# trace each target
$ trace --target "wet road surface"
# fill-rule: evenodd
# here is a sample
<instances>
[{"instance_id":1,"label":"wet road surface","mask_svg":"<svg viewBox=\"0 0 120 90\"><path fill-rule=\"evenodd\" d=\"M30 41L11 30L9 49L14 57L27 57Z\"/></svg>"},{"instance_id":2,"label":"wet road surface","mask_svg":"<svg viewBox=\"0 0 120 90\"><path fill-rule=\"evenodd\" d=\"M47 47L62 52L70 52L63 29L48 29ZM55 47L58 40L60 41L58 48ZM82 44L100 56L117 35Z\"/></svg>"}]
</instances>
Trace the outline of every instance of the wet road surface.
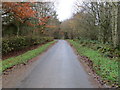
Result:
<instances>
[{"instance_id":1,"label":"wet road surface","mask_svg":"<svg viewBox=\"0 0 120 90\"><path fill-rule=\"evenodd\" d=\"M42 57L37 60L37 64L28 76L23 80L20 83L17 87L18 88L91 88L98 87L94 84L93 84L88 75L82 66L74 52L70 45L65 41L63 40L59 40L56 44L49 49Z\"/></svg>"}]
</instances>

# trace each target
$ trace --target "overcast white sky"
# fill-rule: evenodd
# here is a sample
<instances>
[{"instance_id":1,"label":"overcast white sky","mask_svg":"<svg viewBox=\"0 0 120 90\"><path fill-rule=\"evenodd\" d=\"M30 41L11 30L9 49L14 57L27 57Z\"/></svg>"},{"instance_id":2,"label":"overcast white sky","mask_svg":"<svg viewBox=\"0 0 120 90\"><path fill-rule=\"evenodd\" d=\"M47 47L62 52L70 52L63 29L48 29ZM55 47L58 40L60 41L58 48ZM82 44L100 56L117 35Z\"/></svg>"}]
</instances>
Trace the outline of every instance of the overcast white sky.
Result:
<instances>
[{"instance_id":1,"label":"overcast white sky","mask_svg":"<svg viewBox=\"0 0 120 90\"><path fill-rule=\"evenodd\" d=\"M57 10L58 18L60 21L63 21L72 17L74 11L74 7L73 6L76 1L80 1L79 2L81 5L83 1L88 2L93 1L94 2L99 1L104 2L104 1L109 2L113 1L111 2L116 2L120 0L50 0L52 1L56 1L57 4L56 5Z\"/></svg>"},{"instance_id":2,"label":"overcast white sky","mask_svg":"<svg viewBox=\"0 0 120 90\"><path fill-rule=\"evenodd\" d=\"M73 12L74 12L74 7L73 6L76 0L57 0L55 6L56 6L56 10L58 15L58 19L61 21L63 21L70 18L71 17Z\"/></svg>"}]
</instances>

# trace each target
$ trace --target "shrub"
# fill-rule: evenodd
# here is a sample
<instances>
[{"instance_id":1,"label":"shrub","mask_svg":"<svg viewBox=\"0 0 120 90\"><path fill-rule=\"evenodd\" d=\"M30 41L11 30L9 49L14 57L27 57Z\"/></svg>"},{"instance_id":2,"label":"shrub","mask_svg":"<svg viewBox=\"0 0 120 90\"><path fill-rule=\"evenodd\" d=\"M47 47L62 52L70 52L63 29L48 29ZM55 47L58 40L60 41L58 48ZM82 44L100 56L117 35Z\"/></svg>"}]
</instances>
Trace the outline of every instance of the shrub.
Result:
<instances>
[{"instance_id":1,"label":"shrub","mask_svg":"<svg viewBox=\"0 0 120 90\"><path fill-rule=\"evenodd\" d=\"M6 38L8 39L3 39L2 44L2 53L3 55L13 51L18 51L27 47L33 46L34 45L43 44L47 42L51 41L54 39L51 37L39 37L33 36L35 37L20 37L8 38L10 39Z\"/></svg>"}]
</instances>

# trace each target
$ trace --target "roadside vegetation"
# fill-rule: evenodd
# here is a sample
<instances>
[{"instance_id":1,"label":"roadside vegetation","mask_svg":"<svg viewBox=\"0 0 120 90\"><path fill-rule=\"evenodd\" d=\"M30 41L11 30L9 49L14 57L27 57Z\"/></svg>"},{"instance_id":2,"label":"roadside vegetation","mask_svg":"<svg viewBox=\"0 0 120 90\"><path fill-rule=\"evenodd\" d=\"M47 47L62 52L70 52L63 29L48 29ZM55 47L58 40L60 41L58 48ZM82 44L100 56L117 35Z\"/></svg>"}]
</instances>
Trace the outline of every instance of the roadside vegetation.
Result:
<instances>
[{"instance_id":1,"label":"roadside vegetation","mask_svg":"<svg viewBox=\"0 0 120 90\"><path fill-rule=\"evenodd\" d=\"M5 55L11 52L18 51L19 51L28 47L34 46L37 45L44 44L45 43L53 40L53 37L40 37L36 36L32 37L28 36L30 37L24 36L19 36L19 37L5 38L3 40L2 44L3 48L2 46L2 51L3 55Z\"/></svg>"},{"instance_id":2,"label":"roadside vegetation","mask_svg":"<svg viewBox=\"0 0 120 90\"><path fill-rule=\"evenodd\" d=\"M95 72L96 73L100 76L101 76L103 81L105 81L105 83L112 85L115 87L118 87L119 74L118 69L119 69L118 67L118 63L120 58L118 57L113 58L106 56L105 52L103 55L103 51L99 50L101 49L95 50L95 48L99 48L97 47L97 43L95 41L93 45L91 45L85 42L78 40L68 40L73 46L77 51L78 52L80 56L84 56L86 57L91 61L90 64L92 68ZM94 50L93 48L94 47Z\"/></svg>"}]
</instances>

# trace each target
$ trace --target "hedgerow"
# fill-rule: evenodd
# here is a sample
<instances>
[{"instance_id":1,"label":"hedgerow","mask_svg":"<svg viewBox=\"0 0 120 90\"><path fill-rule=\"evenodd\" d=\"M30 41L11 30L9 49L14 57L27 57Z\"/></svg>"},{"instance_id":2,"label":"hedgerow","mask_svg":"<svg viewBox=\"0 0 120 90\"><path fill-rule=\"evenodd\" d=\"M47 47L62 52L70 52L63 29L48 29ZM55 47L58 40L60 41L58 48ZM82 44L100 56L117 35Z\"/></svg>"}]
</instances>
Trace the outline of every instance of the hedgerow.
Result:
<instances>
[{"instance_id":1,"label":"hedgerow","mask_svg":"<svg viewBox=\"0 0 120 90\"><path fill-rule=\"evenodd\" d=\"M25 36L23 37L16 37L12 38L14 37L11 38L3 39L2 44L2 54L5 55L3 54L8 54L10 52L14 51L18 51L27 47L34 46L34 45L43 44L47 42L51 41L54 39L51 37L35 37L37 36L31 37Z\"/></svg>"}]
</instances>

